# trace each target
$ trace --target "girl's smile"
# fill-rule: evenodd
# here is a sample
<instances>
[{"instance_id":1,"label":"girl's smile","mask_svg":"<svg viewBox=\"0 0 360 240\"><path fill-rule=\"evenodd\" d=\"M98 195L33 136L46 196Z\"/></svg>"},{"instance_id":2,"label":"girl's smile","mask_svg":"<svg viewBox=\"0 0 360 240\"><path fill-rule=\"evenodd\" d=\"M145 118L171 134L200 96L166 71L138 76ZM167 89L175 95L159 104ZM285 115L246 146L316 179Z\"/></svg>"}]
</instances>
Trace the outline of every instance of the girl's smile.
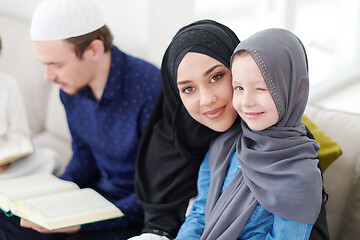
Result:
<instances>
[{"instance_id":1,"label":"girl's smile","mask_svg":"<svg viewBox=\"0 0 360 240\"><path fill-rule=\"evenodd\" d=\"M262 116L265 112L263 111L261 112L244 112L244 115L249 119L257 119L257 118Z\"/></svg>"}]
</instances>

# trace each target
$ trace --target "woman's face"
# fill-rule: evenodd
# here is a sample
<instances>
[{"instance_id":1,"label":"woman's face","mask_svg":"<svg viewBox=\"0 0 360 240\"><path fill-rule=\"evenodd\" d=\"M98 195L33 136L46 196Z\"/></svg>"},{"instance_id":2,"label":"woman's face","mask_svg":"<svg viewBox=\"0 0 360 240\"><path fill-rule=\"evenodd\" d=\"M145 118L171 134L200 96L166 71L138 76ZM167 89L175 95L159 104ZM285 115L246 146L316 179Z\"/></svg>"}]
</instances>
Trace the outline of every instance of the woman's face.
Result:
<instances>
[{"instance_id":1,"label":"woman's face","mask_svg":"<svg viewBox=\"0 0 360 240\"><path fill-rule=\"evenodd\" d=\"M177 84L181 99L189 114L197 121L215 131L223 132L229 129L232 125L237 117L237 113L233 107L232 103L233 89L232 91L231 75L230 70L220 62L204 54L189 52L184 57L178 67L177 80Z\"/></svg>"}]
</instances>

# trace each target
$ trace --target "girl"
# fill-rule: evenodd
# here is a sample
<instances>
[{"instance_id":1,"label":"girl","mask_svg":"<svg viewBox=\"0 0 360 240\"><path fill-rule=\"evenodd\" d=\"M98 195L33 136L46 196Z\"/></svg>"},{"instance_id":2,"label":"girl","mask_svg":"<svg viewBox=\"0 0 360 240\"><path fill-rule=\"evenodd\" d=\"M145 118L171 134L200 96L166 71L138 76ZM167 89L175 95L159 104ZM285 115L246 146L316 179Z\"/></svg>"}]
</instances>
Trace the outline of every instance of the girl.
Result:
<instances>
[{"instance_id":1,"label":"girl","mask_svg":"<svg viewBox=\"0 0 360 240\"><path fill-rule=\"evenodd\" d=\"M211 179L205 214L205 227L201 239L309 239L310 233L320 211L322 199L321 194L322 185L321 174L318 168L318 144L306 136L306 129L302 123L302 116L307 103L309 88L307 59L304 47L298 38L288 31L281 29L268 29L255 34L238 45L232 58L233 87L234 91L233 104L243 121L215 140L210 149L209 160Z\"/></svg>"},{"instance_id":2,"label":"girl","mask_svg":"<svg viewBox=\"0 0 360 240\"><path fill-rule=\"evenodd\" d=\"M145 226L142 235L131 239L133 240L166 239L175 237L185 217L185 212L190 198L196 195L196 180L200 165L209 147L210 141L229 129L234 122L238 122L235 110L231 110L232 102L232 91L230 67L230 58L232 53L239 41L235 34L227 27L219 23L209 20L201 20L184 27L176 34L165 53L161 68L163 85L160 96L151 115L138 153L136 175L136 189L137 195L145 210ZM199 174L199 181L203 187L198 192L196 204L203 206L203 210L198 208L199 212L204 211L210 176L207 171L202 169ZM317 226L312 233L313 239L327 239L328 232L325 215L325 208L322 209ZM202 229L200 231L195 239L200 239Z\"/></svg>"}]
</instances>

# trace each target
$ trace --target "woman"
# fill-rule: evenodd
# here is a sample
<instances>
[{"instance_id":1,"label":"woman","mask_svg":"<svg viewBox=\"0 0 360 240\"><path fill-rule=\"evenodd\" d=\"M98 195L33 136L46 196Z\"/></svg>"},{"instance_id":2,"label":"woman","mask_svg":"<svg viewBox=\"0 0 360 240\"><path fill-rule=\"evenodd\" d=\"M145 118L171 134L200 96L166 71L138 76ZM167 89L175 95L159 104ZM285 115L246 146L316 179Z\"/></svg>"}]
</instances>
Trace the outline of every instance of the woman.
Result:
<instances>
[{"instance_id":1,"label":"woman","mask_svg":"<svg viewBox=\"0 0 360 240\"><path fill-rule=\"evenodd\" d=\"M232 105L232 98L227 91L212 93L216 89L213 84L221 83L231 89L230 58L232 53L239 41L236 35L227 27L219 23L209 20L200 20L180 29L171 42L164 56L161 69L163 85L160 96L151 115L143 138L141 143L137 160L136 181L136 190L138 198L145 210L144 234L132 239L161 239L174 238L184 220L189 200L197 194L196 183L199 167L209 147L210 142L222 132L227 131L236 120L236 112L227 107ZM208 83L207 89L200 83L195 87L209 91L202 91L204 99L202 103L195 103L195 108L206 105L205 115L198 114L196 110L187 112L192 107L182 104L181 95L197 89L185 85L186 79L179 86L177 82L179 64L188 52L201 54L217 61L216 65L221 65L221 73L214 69L206 74ZM219 126L218 109L226 105L227 126ZM324 210L321 218L323 223L317 231L315 226L313 231L322 236L328 235ZM222 99L222 105L218 105L217 98ZM210 69L202 69L204 74ZM207 100L209 94L212 99ZM189 69L198 69L197 66Z\"/></svg>"}]
</instances>

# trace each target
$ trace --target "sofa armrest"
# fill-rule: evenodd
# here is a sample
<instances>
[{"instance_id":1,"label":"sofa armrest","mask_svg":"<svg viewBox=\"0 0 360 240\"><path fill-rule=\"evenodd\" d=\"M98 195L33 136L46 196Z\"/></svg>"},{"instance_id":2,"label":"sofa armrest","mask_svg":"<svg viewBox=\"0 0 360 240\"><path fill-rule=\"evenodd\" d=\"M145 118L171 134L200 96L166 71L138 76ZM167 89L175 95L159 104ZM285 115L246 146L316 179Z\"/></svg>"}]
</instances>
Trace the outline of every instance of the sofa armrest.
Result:
<instances>
[{"instance_id":1,"label":"sofa armrest","mask_svg":"<svg viewBox=\"0 0 360 240\"><path fill-rule=\"evenodd\" d=\"M347 203L353 193L351 191L352 182L355 175L355 168L359 159L360 153L360 149L359 145L360 141L360 115L331 110L315 105L309 105L304 113L330 137L339 144L343 151L343 154L335 162L330 165L324 174L324 182L326 190L330 196L326 206L327 212L327 218L330 235L330 239L341 239L340 234L344 228L344 223L349 220L343 217Z\"/></svg>"}]
</instances>

